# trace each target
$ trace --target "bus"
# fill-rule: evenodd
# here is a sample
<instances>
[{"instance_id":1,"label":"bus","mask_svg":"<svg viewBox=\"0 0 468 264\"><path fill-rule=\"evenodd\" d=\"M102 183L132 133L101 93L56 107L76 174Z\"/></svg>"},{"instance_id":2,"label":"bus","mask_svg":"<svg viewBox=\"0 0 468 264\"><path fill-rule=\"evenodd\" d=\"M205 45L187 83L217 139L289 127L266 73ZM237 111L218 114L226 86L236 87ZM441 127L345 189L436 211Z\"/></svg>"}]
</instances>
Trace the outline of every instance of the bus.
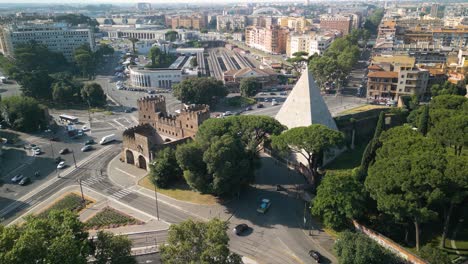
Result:
<instances>
[{"instance_id":1,"label":"bus","mask_svg":"<svg viewBox=\"0 0 468 264\"><path fill-rule=\"evenodd\" d=\"M69 123L78 123L79 121L80 120L76 117L64 114L60 115L59 117L61 121L65 121Z\"/></svg>"}]
</instances>

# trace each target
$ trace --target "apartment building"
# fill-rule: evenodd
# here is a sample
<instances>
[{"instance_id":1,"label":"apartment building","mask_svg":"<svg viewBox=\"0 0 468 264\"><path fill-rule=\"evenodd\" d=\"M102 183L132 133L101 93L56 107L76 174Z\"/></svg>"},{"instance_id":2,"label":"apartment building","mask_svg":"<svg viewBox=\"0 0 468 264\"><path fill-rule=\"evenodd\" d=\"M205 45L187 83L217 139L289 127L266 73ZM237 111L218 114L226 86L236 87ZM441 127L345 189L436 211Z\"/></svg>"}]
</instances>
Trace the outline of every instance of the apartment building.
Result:
<instances>
[{"instance_id":1,"label":"apartment building","mask_svg":"<svg viewBox=\"0 0 468 264\"><path fill-rule=\"evenodd\" d=\"M412 43L425 42L438 46L443 46L457 48L463 48L468 46L468 26L461 26L461 25L454 28L443 27L437 28L432 28L416 27L412 29L405 31L403 37L404 43L408 44Z\"/></svg>"},{"instance_id":2,"label":"apartment building","mask_svg":"<svg viewBox=\"0 0 468 264\"><path fill-rule=\"evenodd\" d=\"M95 37L92 29L86 26L80 27L73 27L63 23L56 23L50 20L42 21L37 20L21 23L16 23L3 26L0 29L0 51L6 56L13 57L15 48L20 44L35 41L46 46L49 50L63 54L67 60L72 61L74 50L84 44L88 44L92 50L95 50Z\"/></svg>"},{"instance_id":3,"label":"apartment building","mask_svg":"<svg viewBox=\"0 0 468 264\"><path fill-rule=\"evenodd\" d=\"M344 16L338 15L334 16L326 15L320 17L320 28L323 30L337 30L341 31L343 35L347 35L351 32L352 28L352 18L348 16Z\"/></svg>"},{"instance_id":4,"label":"apartment building","mask_svg":"<svg viewBox=\"0 0 468 264\"><path fill-rule=\"evenodd\" d=\"M174 29L180 28L193 29L201 29L206 27L206 17L201 15L194 15L190 16L175 16L168 18L166 18L166 24L170 24L173 30Z\"/></svg>"},{"instance_id":5,"label":"apartment building","mask_svg":"<svg viewBox=\"0 0 468 264\"><path fill-rule=\"evenodd\" d=\"M334 36L330 36L318 34L314 32L307 34L290 34L288 37L286 53L289 57L292 57L294 53L302 51L306 52L310 55L316 54L321 55L331 44L335 38Z\"/></svg>"},{"instance_id":6,"label":"apartment building","mask_svg":"<svg viewBox=\"0 0 468 264\"><path fill-rule=\"evenodd\" d=\"M311 25L311 21L303 17L282 17L278 19L278 25L282 27L286 27L296 32L302 33L309 29Z\"/></svg>"},{"instance_id":7,"label":"apartment building","mask_svg":"<svg viewBox=\"0 0 468 264\"><path fill-rule=\"evenodd\" d=\"M287 38L290 31L286 28L283 28L278 26L262 27L249 26L245 30L245 42L247 46L261 50L269 53L276 54L284 54L286 51Z\"/></svg>"},{"instance_id":8,"label":"apartment building","mask_svg":"<svg viewBox=\"0 0 468 264\"><path fill-rule=\"evenodd\" d=\"M390 100L397 101L400 96L414 94L420 96L426 93L429 76L429 70L418 68L415 64L415 59L408 56L377 56L372 59L372 62L369 68L367 88L367 97L372 99L381 100Z\"/></svg>"},{"instance_id":9,"label":"apartment building","mask_svg":"<svg viewBox=\"0 0 468 264\"><path fill-rule=\"evenodd\" d=\"M239 16L221 15L216 17L217 21L217 30L220 31L237 31L245 28L247 24L247 17L238 15Z\"/></svg>"}]
</instances>

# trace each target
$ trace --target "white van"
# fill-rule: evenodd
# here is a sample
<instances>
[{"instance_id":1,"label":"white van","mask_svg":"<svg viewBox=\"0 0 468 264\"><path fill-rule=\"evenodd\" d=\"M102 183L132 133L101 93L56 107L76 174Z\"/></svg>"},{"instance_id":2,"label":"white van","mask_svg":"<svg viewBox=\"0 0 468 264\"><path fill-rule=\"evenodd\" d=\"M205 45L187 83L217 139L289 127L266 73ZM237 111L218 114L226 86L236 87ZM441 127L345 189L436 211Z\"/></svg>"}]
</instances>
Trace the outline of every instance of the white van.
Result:
<instances>
[{"instance_id":1,"label":"white van","mask_svg":"<svg viewBox=\"0 0 468 264\"><path fill-rule=\"evenodd\" d=\"M100 141L99 143L100 145L104 145L105 144L113 141L117 139L116 138L115 134L111 134L111 135L104 136Z\"/></svg>"}]
</instances>

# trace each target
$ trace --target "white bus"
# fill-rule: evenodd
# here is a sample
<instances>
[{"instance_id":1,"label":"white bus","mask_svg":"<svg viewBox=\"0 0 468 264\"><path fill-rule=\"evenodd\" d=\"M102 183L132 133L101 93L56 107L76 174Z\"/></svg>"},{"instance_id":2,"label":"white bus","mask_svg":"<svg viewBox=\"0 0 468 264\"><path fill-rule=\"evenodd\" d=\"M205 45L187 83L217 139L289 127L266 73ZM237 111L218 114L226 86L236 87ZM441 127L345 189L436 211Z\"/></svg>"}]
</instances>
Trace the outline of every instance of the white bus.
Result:
<instances>
[{"instance_id":1,"label":"white bus","mask_svg":"<svg viewBox=\"0 0 468 264\"><path fill-rule=\"evenodd\" d=\"M63 114L59 116L60 120L63 121L74 123L78 123L79 121L80 120L76 117L69 115Z\"/></svg>"}]
</instances>

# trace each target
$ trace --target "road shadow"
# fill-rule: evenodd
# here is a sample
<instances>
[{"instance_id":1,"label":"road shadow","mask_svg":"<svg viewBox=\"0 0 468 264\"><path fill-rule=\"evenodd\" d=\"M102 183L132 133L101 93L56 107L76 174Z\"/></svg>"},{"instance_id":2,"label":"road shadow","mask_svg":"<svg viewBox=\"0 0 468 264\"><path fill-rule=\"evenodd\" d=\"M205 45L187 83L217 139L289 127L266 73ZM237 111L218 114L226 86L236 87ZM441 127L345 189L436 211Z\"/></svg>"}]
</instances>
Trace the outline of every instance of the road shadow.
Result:
<instances>
[{"instance_id":1,"label":"road shadow","mask_svg":"<svg viewBox=\"0 0 468 264\"><path fill-rule=\"evenodd\" d=\"M7 192L9 192L2 189L0 191L0 209L4 209L16 202L19 207L20 207L30 206L26 204L26 203L14 200L14 199L3 197L3 193ZM11 210L11 211L2 215L0 215L0 223L5 225L7 224L14 219L15 215L16 216L20 214L15 210Z\"/></svg>"}]
</instances>

